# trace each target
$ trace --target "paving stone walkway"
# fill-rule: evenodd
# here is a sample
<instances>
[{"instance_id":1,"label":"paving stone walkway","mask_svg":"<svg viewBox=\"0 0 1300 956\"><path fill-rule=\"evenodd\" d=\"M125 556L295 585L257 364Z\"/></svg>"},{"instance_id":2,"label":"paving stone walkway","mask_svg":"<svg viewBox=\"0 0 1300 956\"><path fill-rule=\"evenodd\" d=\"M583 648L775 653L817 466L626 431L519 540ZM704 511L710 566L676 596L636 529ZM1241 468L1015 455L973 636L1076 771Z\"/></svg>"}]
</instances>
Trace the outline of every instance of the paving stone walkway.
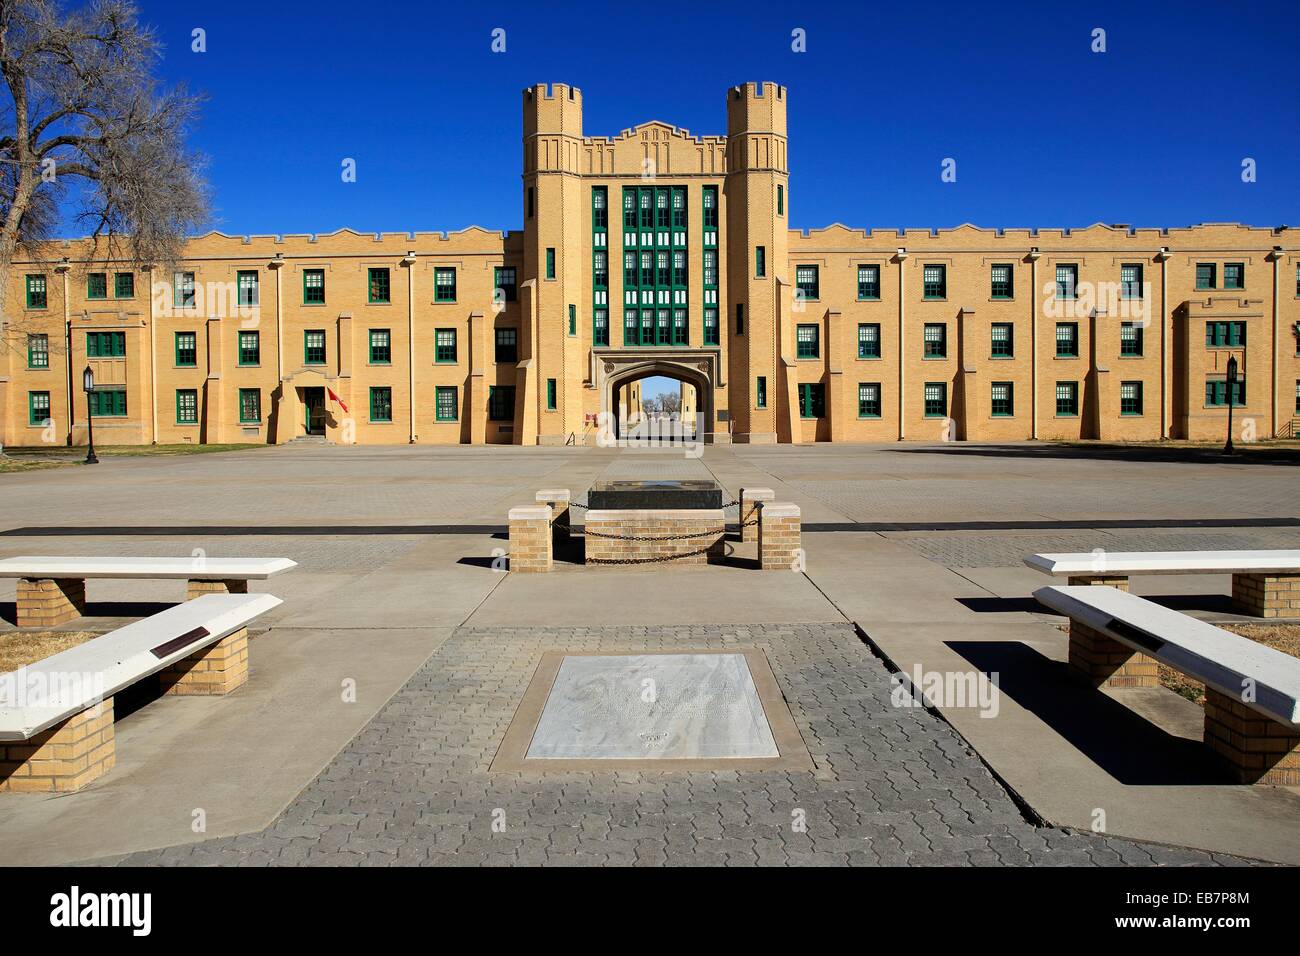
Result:
<instances>
[{"instance_id":1,"label":"paving stone walkway","mask_svg":"<svg viewBox=\"0 0 1300 956\"><path fill-rule=\"evenodd\" d=\"M134 854L105 862L123 864L239 865L339 864L404 865L1185 865L1246 862L1224 856L1033 826L955 731L925 709L893 706L887 669L848 624L688 626L601 628L460 628L272 825L263 832ZM817 768L814 772L762 772L491 774L488 767L543 651L607 652L757 647L766 653ZM792 825L802 815L806 833Z\"/></svg>"}]
</instances>

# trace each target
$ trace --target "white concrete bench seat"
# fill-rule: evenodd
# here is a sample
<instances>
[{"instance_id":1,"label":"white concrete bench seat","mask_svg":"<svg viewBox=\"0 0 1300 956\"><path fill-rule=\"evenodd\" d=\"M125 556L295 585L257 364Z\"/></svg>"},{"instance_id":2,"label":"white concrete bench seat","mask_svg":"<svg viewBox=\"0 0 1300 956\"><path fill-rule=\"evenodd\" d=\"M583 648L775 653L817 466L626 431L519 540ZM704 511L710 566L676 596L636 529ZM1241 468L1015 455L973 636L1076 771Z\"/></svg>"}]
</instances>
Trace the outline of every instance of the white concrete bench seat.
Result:
<instances>
[{"instance_id":1,"label":"white concrete bench seat","mask_svg":"<svg viewBox=\"0 0 1300 956\"><path fill-rule=\"evenodd\" d=\"M1023 559L1026 566L1048 575L1067 578L1070 584L1098 584L1127 589L1129 576L1139 574L1231 574L1233 578L1233 602L1244 613L1270 618L1300 617L1300 550L1244 550L1153 552L1113 552L1100 550L1089 553L1032 554Z\"/></svg>"},{"instance_id":2,"label":"white concrete bench seat","mask_svg":"<svg viewBox=\"0 0 1300 956\"><path fill-rule=\"evenodd\" d=\"M1088 585L1044 587L1033 593L1038 602L1070 618L1069 666L1072 677L1094 686L1159 686L1157 661L1206 684L1205 742L1228 762L1242 782L1300 785L1300 659L1118 589Z\"/></svg>"},{"instance_id":3,"label":"white concrete bench seat","mask_svg":"<svg viewBox=\"0 0 1300 956\"><path fill-rule=\"evenodd\" d=\"M165 693L182 696L227 694L246 683L248 677L247 624L283 602L270 594L211 594L183 603L0 677L0 790L39 792L77 790L108 771L115 762L113 726L113 695L129 685L158 674Z\"/></svg>"},{"instance_id":4,"label":"white concrete bench seat","mask_svg":"<svg viewBox=\"0 0 1300 956\"><path fill-rule=\"evenodd\" d=\"M20 556L0 560L0 577L19 577L17 597L17 623L19 627L50 627L75 619L85 612L85 580L92 578L135 579L184 579L188 581L187 600L209 593L247 593L249 580L263 580L296 567L297 563L287 558L145 557Z\"/></svg>"}]
</instances>

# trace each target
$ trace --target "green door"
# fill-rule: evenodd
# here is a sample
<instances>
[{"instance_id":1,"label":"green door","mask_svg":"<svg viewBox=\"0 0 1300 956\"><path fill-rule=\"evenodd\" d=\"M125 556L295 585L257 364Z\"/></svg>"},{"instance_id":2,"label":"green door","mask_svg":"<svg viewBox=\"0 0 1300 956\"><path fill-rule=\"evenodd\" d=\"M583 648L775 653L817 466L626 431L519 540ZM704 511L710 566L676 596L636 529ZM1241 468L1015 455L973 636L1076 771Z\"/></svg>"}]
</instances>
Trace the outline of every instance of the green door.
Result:
<instances>
[{"instance_id":1,"label":"green door","mask_svg":"<svg viewBox=\"0 0 1300 956\"><path fill-rule=\"evenodd\" d=\"M307 435L325 436L325 404L323 388L304 388L305 430Z\"/></svg>"}]
</instances>

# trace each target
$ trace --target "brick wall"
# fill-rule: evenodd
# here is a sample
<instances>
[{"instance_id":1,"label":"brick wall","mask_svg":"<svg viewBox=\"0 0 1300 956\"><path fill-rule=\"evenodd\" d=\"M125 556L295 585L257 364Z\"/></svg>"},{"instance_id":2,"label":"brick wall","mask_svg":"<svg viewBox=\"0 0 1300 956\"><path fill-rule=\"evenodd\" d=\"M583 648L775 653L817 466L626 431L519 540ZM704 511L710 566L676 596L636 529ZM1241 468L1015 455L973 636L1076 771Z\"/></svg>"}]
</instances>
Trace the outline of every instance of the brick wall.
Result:
<instances>
[{"instance_id":1,"label":"brick wall","mask_svg":"<svg viewBox=\"0 0 1300 956\"><path fill-rule=\"evenodd\" d=\"M1068 669L1071 679L1090 686L1137 687L1158 687L1158 665L1153 657L1137 652L1107 635L1074 620L1070 620Z\"/></svg>"},{"instance_id":2,"label":"brick wall","mask_svg":"<svg viewBox=\"0 0 1300 956\"><path fill-rule=\"evenodd\" d=\"M510 570L514 572L549 572L553 565L553 545L551 523L552 511L548 504L511 508L508 514L509 526Z\"/></svg>"},{"instance_id":3,"label":"brick wall","mask_svg":"<svg viewBox=\"0 0 1300 956\"><path fill-rule=\"evenodd\" d=\"M795 504L770 502L763 505L759 530L759 561L762 570L796 570L802 557L801 532L801 515L799 507Z\"/></svg>"},{"instance_id":4,"label":"brick wall","mask_svg":"<svg viewBox=\"0 0 1300 956\"><path fill-rule=\"evenodd\" d=\"M75 619L85 614L85 580L79 578L57 579L24 579L18 580L16 594L17 626L22 627L52 627Z\"/></svg>"},{"instance_id":5,"label":"brick wall","mask_svg":"<svg viewBox=\"0 0 1300 956\"><path fill-rule=\"evenodd\" d=\"M1233 574L1232 597L1234 604L1245 613L1267 618L1300 618L1300 575Z\"/></svg>"},{"instance_id":6,"label":"brick wall","mask_svg":"<svg viewBox=\"0 0 1300 956\"><path fill-rule=\"evenodd\" d=\"M230 693L247 683L249 668L247 630L242 628L212 645L170 665L159 673L163 693L179 696L216 696Z\"/></svg>"},{"instance_id":7,"label":"brick wall","mask_svg":"<svg viewBox=\"0 0 1300 956\"><path fill-rule=\"evenodd\" d=\"M725 517L722 509L630 510L592 510L587 512L585 528L586 563L590 565L631 560L648 563L661 560L671 564L703 564L721 559L725 554ZM661 539L672 536L671 540L629 540L605 537L600 535L634 536Z\"/></svg>"},{"instance_id":8,"label":"brick wall","mask_svg":"<svg viewBox=\"0 0 1300 956\"><path fill-rule=\"evenodd\" d=\"M1238 700L1207 686L1204 722L1204 742L1224 760L1238 781L1245 784L1300 785L1300 732L1275 721Z\"/></svg>"},{"instance_id":9,"label":"brick wall","mask_svg":"<svg viewBox=\"0 0 1300 956\"><path fill-rule=\"evenodd\" d=\"M112 769L115 764L114 699L110 697L100 704L73 716L25 741L0 743L0 792L63 792L79 790Z\"/></svg>"}]
</instances>

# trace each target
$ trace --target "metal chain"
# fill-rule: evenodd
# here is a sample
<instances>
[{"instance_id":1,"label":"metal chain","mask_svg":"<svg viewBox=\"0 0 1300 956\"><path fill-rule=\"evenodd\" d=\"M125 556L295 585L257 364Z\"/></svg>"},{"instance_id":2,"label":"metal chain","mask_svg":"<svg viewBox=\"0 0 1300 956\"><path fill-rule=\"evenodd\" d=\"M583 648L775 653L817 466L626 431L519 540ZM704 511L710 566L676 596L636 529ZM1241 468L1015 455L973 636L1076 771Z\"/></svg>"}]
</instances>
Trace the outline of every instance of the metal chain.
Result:
<instances>
[{"instance_id":1,"label":"metal chain","mask_svg":"<svg viewBox=\"0 0 1300 956\"><path fill-rule=\"evenodd\" d=\"M589 510L589 504L573 501L575 502L569 502L569 507L578 508L584 510ZM742 504L738 498L722 505L723 509Z\"/></svg>"}]
</instances>

